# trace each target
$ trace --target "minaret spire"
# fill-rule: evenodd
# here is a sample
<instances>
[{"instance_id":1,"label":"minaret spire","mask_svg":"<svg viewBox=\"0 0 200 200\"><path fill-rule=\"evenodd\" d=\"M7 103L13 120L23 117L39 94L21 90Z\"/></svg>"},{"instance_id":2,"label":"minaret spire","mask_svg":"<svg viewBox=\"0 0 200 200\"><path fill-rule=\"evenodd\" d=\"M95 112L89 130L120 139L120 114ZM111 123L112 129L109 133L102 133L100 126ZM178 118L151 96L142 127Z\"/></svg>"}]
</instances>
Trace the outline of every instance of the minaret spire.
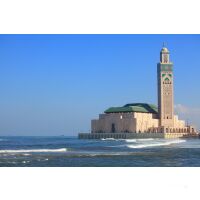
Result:
<instances>
[{"instance_id":1,"label":"minaret spire","mask_svg":"<svg viewBox=\"0 0 200 200\"><path fill-rule=\"evenodd\" d=\"M166 42L163 42L163 48L166 47Z\"/></svg>"}]
</instances>

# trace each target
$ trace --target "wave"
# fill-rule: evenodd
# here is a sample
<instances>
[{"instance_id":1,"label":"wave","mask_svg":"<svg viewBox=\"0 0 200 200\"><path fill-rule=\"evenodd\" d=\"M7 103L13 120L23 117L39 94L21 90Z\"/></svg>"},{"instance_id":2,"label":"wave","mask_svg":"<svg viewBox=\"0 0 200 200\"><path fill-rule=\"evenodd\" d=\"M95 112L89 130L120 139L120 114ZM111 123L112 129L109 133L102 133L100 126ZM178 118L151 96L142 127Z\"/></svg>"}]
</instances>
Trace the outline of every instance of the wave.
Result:
<instances>
[{"instance_id":1,"label":"wave","mask_svg":"<svg viewBox=\"0 0 200 200\"><path fill-rule=\"evenodd\" d=\"M125 142L131 143L132 142L137 142L137 139L126 139Z\"/></svg>"},{"instance_id":2,"label":"wave","mask_svg":"<svg viewBox=\"0 0 200 200\"><path fill-rule=\"evenodd\" d=\"M30 161L22 161L23 164L30 163Z\"/></svg>"},{"instance_id":3,"label":"wave","mask_svg":"<svg viewBox=\"0 0 200 200\"><path fill-rule=\"evenodd\" d=\"M131 142L129 143L134 142L147 141L152 141L156 139L150 138L146 138L144 139L128 139L124 140L127 142Z\"/></svg>"},{"instance_id":4,"label":"wave","mask_svg":"<svg viewBox=\"0 0 200 200\"><path fill-rule=\"evenodd\" d=\"M13 150L0 150L0 153L24 153L39 152L66 152L67 150L67 148L62 148L58 149L27 149Z\"/></svg>"},{"instance_id":5,"label":"wave","mask_svg":"<svg viewBox=\"0 0 200 200\"><path fill-rule=\"evenodd\" d=\"M71 158L80 157L84 157L82 158L87 157L106 157L119 156L134 155L139 154L136 152L90 152L92 153L86 152L88 153L80 152L79 153L77 152L73 154L68 154L65 156Z\"/></svg>"},{"instance_id":6,"label":"wave","mask_svg":"<svg viewBox=\"0 0 200 200\"><path fill-rule=\"evenodd\" d=\"M101 140L105 141L106 140L117 140L113 138L102 138Z\"/></svg>"},{"instance_id":7,"label":"wave","mask_svg":"<svg viewBox=\"0 0 200 200\"><path fill-rule=\"evenodd\" d=\"M25 153L22 155L27 156L31 155L32 154Z\"/></svg>"},{"instance_id":8,"label":"wave","mask_svg":"<svg viewBox=\"0 0 200 200\"><path fill-rule=\"evenodd\" d=\"M128 155L134 154L131 152L111 152L109 153L95 153L87 154L83 154L81 155L80 153L79 157L101 157L116 156L121 156L125 155L123 156Z\"/></svg>"},{"instance_id":9,"label":"wave","mask_svg":"<svg viewBox=\"0 0 200 200\"><path fill-rule=\"evenodd\" d=\"M146 144L132 145L127 145L128 148L145 148L150 147L163 146L167 146L173 144L182 143L187 141L185 140L174 140L172 141L165 142L155 143Z\"/></svg>"}]
</instances>

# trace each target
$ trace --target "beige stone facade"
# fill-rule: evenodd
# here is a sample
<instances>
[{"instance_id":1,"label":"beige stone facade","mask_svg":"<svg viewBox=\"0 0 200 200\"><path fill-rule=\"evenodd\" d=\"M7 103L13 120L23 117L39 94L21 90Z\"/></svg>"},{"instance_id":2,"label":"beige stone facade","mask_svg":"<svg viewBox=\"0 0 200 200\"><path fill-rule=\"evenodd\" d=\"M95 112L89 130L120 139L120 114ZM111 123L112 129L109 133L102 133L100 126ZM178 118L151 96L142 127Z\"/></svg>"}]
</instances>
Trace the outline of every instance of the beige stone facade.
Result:
<instances>
[{"instance_id":1,"label":"beige stone facade","mask_svg":"<svg viewBox=\"0 0 200 200\"><path fill-rule=\"evenodd\" d=\"M181 120L178 119L178 116L174 115L174 125L173 127L165 126L159 126L159 120L156 114L148 113L140 113L134 112L132 113L119 113L101 114L99 115L99 119L93 120L91 122L92 133L194 133L195 131L193 127L185 125L185 121Z\"/></svg>"},{"instance_id":2,"label":"beige stone facade","mask_svg":"<svg viewBox=\"0 0 200 200\"><path fill-rule=\"evenodd\" d=\"M103 114L99 114L99 119L92 120L91 127L92 133L155 133L166 133L166 137L173 137L187 134L196 133L193 127L186 125L184 121L178 119L178 116L174 115L174 88L173 65L170 61L170 54L167 48L163 47L160 53L160 61L157 66L158 90L158 109L156 112L154 107L149 104L128 104L123 107L113 107Z\"/></svg>"},{"instance_id":3,"label":"beige stone facade","mask_svg":"<svg viewBox=\"0 0 200 200\"><path fill-rule=\"evenodd\" d=\"M126 132L128 133L147 132L147 130L154 129L152 128L158 127L159 122L156 114L148 113L140 113L135 112L131 113L116 113L104 114L100 114L98 120L92 120L92 125L91 123L92 129L92 133L98 133L96 132L103 133L117 132L119 133Z\"/></svg>"},{"instance_id":4,"label":"beige stone facade","mask_svg":"<svg viewBox=\"0 0 200 200\"><path fill-rule=\"evenodd\" d=\"M159 126L172 127L174 126L174 101L173 96L174 98L173 84L174 86L173 79L173 64L170 60L169 53L168 49L164 47L161 51L160 54L160 61L157 66L157 70L158 90L158 107L159 117L160 121Z\"/></svg>"}]
</instances>

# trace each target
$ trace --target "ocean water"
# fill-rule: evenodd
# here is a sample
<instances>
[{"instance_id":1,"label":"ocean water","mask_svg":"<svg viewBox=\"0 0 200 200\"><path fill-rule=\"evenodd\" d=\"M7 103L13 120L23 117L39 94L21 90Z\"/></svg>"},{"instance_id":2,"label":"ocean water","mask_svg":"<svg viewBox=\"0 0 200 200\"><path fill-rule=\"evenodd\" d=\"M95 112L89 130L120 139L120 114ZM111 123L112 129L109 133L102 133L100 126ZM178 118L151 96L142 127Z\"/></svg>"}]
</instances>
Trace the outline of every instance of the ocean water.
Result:
<instances>
[{"instance_id":1,"label":"ocean water","mask_svg":"<svg viewBox=\"0 0 200 200\"><path fill-rule=\"evenodd\" d=\"M136 139L116 140L111 138L103 140L80 140L75 137L61 137L0 137L0 166L3 167L191 167L193 166L200 167L200 139Z\"/></svg>"}]
</instances>

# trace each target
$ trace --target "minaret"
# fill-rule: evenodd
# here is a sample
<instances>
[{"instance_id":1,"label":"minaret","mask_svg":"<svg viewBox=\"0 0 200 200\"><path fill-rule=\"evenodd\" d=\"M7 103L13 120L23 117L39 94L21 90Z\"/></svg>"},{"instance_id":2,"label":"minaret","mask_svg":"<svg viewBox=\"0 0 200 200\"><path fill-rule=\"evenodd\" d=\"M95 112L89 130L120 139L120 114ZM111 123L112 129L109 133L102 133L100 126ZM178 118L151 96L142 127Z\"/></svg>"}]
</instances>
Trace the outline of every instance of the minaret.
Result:
<instances>
[{"instance_id":1,"label":"minaret","mask_svg":"<svg viewBox=\"0 0 200 200\"><path fill-rule=\"evenodd\" d=\"M157 66L158 89L158 109L160 122L160 126L164 126L166 128L175 126L174 125L174 103L173 84L173 64L170 60L170 54L168 49L163 45L163 47L160 53L160 61Z\"/></svg>"}]
</instances>

